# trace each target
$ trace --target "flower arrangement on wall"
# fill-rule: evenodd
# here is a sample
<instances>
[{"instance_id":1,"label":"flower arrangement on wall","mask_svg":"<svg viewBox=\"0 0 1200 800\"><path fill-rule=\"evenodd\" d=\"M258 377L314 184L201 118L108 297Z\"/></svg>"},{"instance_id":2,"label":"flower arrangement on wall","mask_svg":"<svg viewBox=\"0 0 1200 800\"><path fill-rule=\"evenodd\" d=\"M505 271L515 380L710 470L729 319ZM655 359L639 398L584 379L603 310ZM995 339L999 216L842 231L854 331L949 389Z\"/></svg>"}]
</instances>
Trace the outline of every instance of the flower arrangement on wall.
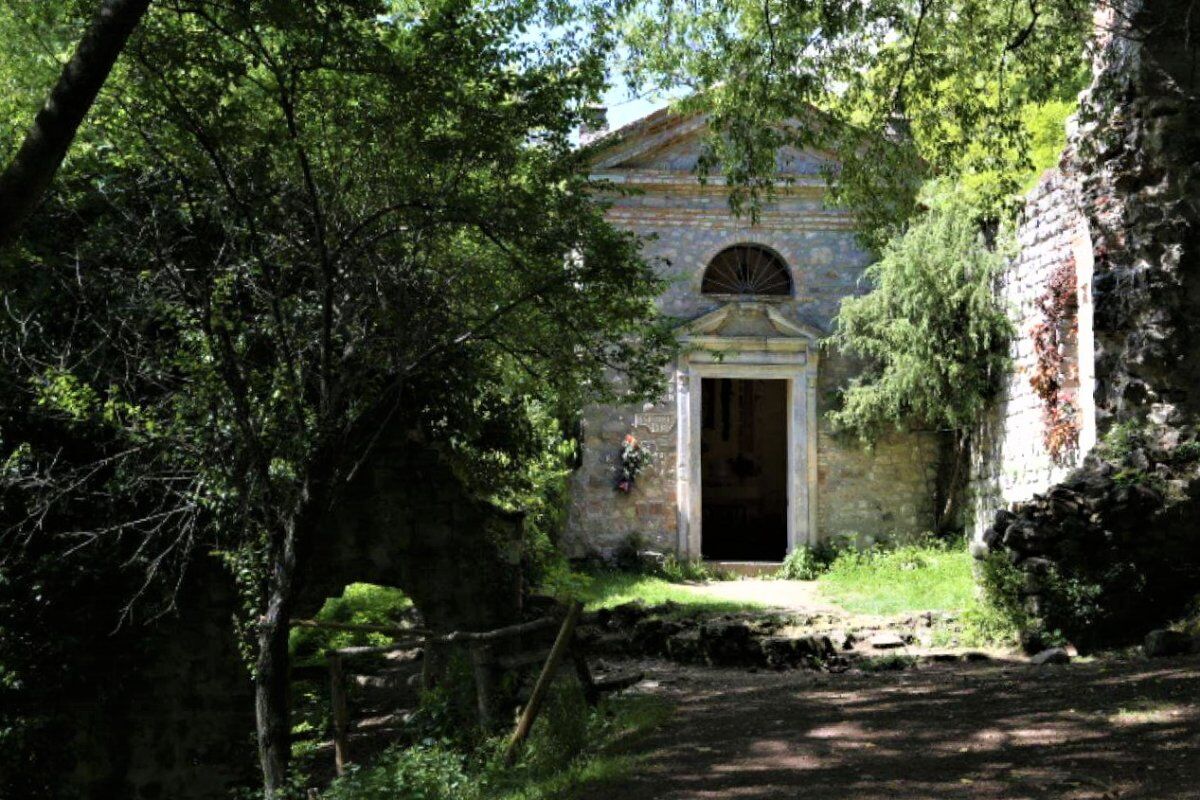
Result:
<instances>
[{"instance_id":1,"label":"flower arrangement on wall","mask_svg":"<svg viewBox=\"0 0 1200 800\"><path fill-rule=\"evenodd\" d=\"M1078 308L1076 266L1073 258L1069 258L1052 271L1045 291L1036 303L1043 319L1031 330L1036 362L1030 382L1043 407L1043 442L1052 459L1059 464L1065 463L1078 446L1080 427L1080 417L1075 394L1070 387L1075 383L1077 366L1071 354L1077 348Z\"/></svg>"},{"instance_id":2,"label":"flower arrangement on wall","mask_svg":"<svg viewBox=\"0 0 1200 800\"><path fill-rule=\"evenodd\" d=\"M624 493L631 492L637 476L650 461L650 454L642 448L637 439L632 434L627 434L624 438L620 453L620 463L617 482L615 488Z\"/></svg>"}]
</instances>

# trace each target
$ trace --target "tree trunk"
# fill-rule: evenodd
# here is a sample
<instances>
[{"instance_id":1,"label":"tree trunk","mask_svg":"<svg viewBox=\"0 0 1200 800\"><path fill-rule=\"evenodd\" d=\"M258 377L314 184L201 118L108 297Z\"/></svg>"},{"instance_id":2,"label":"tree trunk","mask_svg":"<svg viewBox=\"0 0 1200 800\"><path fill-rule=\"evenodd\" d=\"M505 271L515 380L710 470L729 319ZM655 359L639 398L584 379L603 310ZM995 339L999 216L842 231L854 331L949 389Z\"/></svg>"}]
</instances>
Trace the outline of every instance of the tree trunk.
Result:
<instances>
[{"instance_id":1,"label":"tree trunk","mask_svg":"<svg viewBox=\"0 0 1200 800\"><path fill-rule=\"evenodd\" d=\"M62 162L74 137L130 36L148 9L151 0L103 0L99 10L64 69L15 156L0 177L0 247L5 246L15 235L20 226L38 204Z\"/></svg>"},{"instance_id":2,"label":"tree trunk","mask_svg":"<svg viewBox=\"0 0 1200 800\"><path fill-rule=\"evenodd\" d=\"M286 784L290 747L289 661L288 640L295 590L297 516L283 522L272 551L265 612L260 619L257 639L258 649L255 673L255 698L257 733L265 796L269 799L277 798Z\"/></svg>"},{"instance_id":3,"label":"tree trunk","mask_svg":"<svg viewBox=\"0 0 1200 800\"><path fill-rule=\"evenodd\" d=\"M939 456L935 492L935 530L940 535L946 535L961 530L965 522L962 518L964 496L969 478L970 438L966 431L956 430L939 432Z\"/></svg>"}]
</instances>

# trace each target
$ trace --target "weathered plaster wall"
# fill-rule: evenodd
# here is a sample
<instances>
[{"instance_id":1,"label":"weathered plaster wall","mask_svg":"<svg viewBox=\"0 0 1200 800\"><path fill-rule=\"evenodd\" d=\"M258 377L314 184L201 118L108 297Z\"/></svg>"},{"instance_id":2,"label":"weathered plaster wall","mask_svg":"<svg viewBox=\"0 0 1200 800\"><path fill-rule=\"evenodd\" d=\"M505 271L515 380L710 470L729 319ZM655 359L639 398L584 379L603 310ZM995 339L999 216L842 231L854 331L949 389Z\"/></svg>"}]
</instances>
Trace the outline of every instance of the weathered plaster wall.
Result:
<instances>
[{"instance_id":1,"label":"weathered plaster wall","mask_svg":"<svg viewBox=\"0 0 1200 800\"><path fill-rule=\"evenodd\" d=\"M662 311L683 323L721 307L722 300L699 293L704 269L715 254L735 243L754 243L774 249L792 269L796 296L770 300L787 319L828 332L842 297L866 290L860 278L870 259L857 245L847 217L823 206L819 178L812 177L764 208L757 224L731 216L725 194L716 187L701 188L692 177L666 190L660 188L615 200L609 219L646 237L646 255L662 259L669 286L660 300ZM677 443L674 375L666 394L655 404L593 407L585 411L582 467L575 473L565 543L569 552L610 551L632 534L641 535L652 546L669 552L677 549L676 489ZM928 530L932 521L932 472L935 449L931 437L895 435L868 452L856 441L831 435L823 421L819 425L817 447L818 480L817 503L818 534L822 537L846 533L877 535ZM620 443L626 433L633 433L655 456L629 496L613 490ZM822 352L818 374L818 420L853 369L839 355Z\"/></svg>"},{"instance_id":2,"label":"weathered plaster wall","mask_svg":"<svg viewBox=\"0 0 1200 800\"><path fill-rule=\"evenodd\" d=\"M973 436L970 488L973 530L977 538L991 522L996 510L1028 499L1065 477L1092 447L1096 438L1093 341L1093 307L1091 290L1092 252L1087 223L1080 208L1076 183L1057 169L1047 172L1027 197L1017 232L1019 250L1004 272L999 285L999 297L1009 310L1015 331L1010 351L1012 367L995 402ZM1078 320L1074 346L1068 351L1064 371L1069 377L1063 385L1074 392L1080 427L1079 446L1056 462L1044 443L1043 405L1029 382L1037 363L1032 330L1043 319L1037 303L1046 290L1048 280L1057 268L1074 263L1076 273Z\"/></svg>"}]
</instances>

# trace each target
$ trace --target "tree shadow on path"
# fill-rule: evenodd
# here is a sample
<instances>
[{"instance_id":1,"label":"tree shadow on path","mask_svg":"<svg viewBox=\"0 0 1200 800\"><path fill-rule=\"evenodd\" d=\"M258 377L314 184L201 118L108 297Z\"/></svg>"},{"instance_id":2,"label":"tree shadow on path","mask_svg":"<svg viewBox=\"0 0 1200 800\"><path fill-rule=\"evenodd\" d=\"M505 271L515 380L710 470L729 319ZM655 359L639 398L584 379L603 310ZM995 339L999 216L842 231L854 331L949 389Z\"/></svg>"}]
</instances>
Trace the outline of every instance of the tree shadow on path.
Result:
<instances>
[{"instance_id":1,"label":"tree shadow on path","mask_svg":"<svg viewBox=\"0 0 1200 800\"><path fill-rule=\"evenodd\" d=\"M576 793L577 800L636 800L824 798L854 800L905 798L1059 798L1083 800L1200 798L1200 658L1092 663L1037 669L1024 664L936 666L902 673L843 675L792 673L769 675L724 670L694 671L670 723L638 748L648 756L635 775Z\"/></svg>"}]
</instances>

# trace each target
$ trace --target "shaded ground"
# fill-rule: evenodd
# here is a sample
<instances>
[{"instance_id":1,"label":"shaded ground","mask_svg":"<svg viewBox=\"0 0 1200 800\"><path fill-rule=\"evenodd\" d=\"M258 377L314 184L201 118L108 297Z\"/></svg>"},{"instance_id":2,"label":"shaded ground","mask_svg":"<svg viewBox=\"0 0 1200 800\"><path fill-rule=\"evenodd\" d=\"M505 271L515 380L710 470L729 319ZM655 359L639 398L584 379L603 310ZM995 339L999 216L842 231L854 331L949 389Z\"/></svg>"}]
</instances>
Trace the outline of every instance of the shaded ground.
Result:
<instances>
[{"instance_id":1,"label":"shaded ground","mask_svg":"<svg viewBox=\"0 0 1200 800\"><path fill-rule=\"evenodd\" d=\"M854 800L894 798L1062 798L1066 800L1165 799L1200 798L1200 658L1113 661L1038 668L1015 662L935 665L896 673L767 673L648 664L642 691L661 692L679 703L672 720L637 747L647 759L630 777L573 795L577 800L639 800L824 798Z\"/></svg>"}]
</instances>

